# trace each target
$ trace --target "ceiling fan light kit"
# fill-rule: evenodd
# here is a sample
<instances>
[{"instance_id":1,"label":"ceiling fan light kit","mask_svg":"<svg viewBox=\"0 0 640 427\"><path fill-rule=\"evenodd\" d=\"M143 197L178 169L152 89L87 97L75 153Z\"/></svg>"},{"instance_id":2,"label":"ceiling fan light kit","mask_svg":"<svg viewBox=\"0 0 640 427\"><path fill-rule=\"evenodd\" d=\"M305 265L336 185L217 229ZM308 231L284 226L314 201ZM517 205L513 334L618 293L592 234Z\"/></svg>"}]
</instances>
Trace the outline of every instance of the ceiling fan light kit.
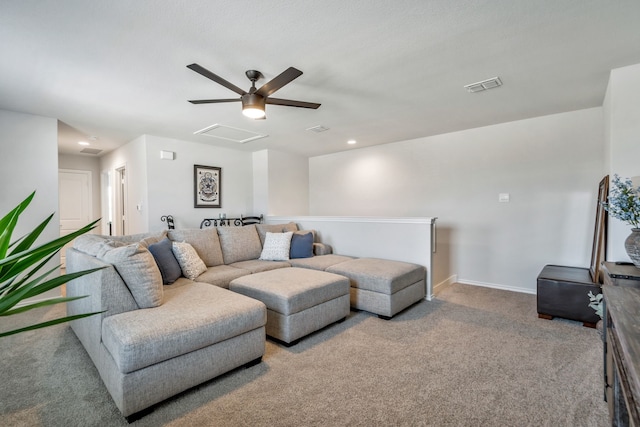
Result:
<instances>
[{"instance_id":1,"label":"ceiling fan light kit","mask_svg":"<svg viewBox=\"0 0 640 427\"><path fill-rule=\"evenodd\" d=\"M244 115L250 118L256 119L260 119L265 117L265 98L259 95L252 93L242 95L241 99L242 103L242 110Z\"/></svg>"},{"instance_id":2,"label":"ceiling fan light kit","mask_svg":"<svg viewBox=\"0 0 640 427\"><path fill-rule=\"evenodd\" d=\"M225 99L189 100L193 104L218 103L234 102L241 101L243 114L248 117L255 119L265 119L265 105L268 104L304 108L317 109L322 104L275 98L270 98L271 93L272 94L301 75L303 72L293 67L290 67L258 89L255 86L255 82L263 76L259 71L253 70L246 71L246 76L251 81L252 85L248 92L245 91L201 66L195 63L186 66L190 69L239 94L241 98Z\"/></svg>"}]
</instances>

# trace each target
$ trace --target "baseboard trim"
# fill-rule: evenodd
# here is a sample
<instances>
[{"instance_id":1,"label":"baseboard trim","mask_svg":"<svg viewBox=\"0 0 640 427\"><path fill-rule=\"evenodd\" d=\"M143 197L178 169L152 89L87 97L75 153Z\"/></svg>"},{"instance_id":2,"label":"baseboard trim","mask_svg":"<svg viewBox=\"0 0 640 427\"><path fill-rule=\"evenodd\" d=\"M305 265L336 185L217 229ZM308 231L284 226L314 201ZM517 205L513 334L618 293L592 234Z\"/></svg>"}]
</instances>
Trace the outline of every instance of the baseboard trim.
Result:
<instances>
[{"instance_id":1,"label":"baseboard trim","mask_svg":"<svg viewBox=\"0 0 640 427\"><path fill-rule=\"evenodd\" d=\"M459 283L469 285L489 288L516 292L529 294L536 295L536 291L531 289L503 285L484 282L475 281L462 279L456 281Z\"/></svg>"},{"instance_id":2,"label":"baseboard trim","mask_svg":"<svg viewBox=\"0 0 640 427\"><path fill-rule=\"evenodd\" d=\"M440 282L433 287L433 295L431 296L435 296L440 292L449 287L453 284L457 282L458 282L457 274L454 274L449 277L443 281Z\"/></svg>"}]
</instances>

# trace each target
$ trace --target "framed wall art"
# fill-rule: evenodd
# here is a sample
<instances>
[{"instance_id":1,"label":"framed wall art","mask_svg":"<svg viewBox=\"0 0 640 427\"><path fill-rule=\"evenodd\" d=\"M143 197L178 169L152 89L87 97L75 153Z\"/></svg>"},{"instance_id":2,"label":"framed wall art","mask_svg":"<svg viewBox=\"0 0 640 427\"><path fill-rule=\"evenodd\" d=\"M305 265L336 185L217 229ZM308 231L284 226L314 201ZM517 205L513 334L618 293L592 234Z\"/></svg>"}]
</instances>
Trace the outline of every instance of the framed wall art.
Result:
<instances>
[{"instance_id":1,"label":"framed wall art","mask_svg":"<svg viewBox=\"0 0 640 427\"><path fill-rule=\"evenodd\" d=\"M217 167L198 165L194 165L194 208L221 208L221 181L222 175L221 168Z\"/></svg>"}]
</instances>

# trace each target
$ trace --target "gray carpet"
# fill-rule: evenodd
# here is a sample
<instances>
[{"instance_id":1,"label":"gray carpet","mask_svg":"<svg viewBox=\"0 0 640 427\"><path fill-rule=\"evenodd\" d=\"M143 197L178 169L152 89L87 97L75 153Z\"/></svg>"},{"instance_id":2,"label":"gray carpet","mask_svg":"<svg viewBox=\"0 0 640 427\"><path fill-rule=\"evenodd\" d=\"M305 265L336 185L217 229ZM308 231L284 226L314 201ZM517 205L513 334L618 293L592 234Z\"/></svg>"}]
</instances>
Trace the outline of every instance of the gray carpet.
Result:
<instances>
[{"instance_id":1,"label":"gray carpet","mask_svg":"<svg viewBox=\"0 0 640 427\"><path fill-rule=\"evenodd\" d=\"M602 398L602 347L597 331L569 321L537 319L535 296L456 284L441 293L436 301L419 303L387 322L364 312L353 312L345 322L331 326L302 340L297 346L287 348L269 341L263 363L222 376L158 405L153 412L133 424L141 426L457 426L606 426L608 418L606 404ZM117 410L86 353L68 325L59 326L0 339L0 426L127 426ZM61 306L38 311L41 318L51 318L64 312ZM16 319L2 319L2 330Z\"/></svg>"}]
</instances>

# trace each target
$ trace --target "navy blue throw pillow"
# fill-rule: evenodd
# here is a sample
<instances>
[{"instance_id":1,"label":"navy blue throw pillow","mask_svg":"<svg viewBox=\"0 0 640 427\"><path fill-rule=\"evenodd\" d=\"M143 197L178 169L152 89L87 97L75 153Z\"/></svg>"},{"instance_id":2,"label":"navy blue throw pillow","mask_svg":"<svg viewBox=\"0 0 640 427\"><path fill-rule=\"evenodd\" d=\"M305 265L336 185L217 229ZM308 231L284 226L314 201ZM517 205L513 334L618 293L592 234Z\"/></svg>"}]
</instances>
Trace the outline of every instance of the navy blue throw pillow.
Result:
<instances>
[{"instance_id":1,"label":"navy blue throw pillow","mask_svg":"<svg viewBox=\"0 0 640 427\"><path fill-rule=\"evenodd\" d=\"M313 257L313 233L309 232L303 234L293 233L290 248L290 259L299 258L306 258Z\"/></svg>"},{"instance_id":2,"label":"navy blue throw pillow","mask_svg":"<svg viewBox=\"0 0 640 427\"><path fill-rule=\"evenodd\" d=\"M176 281L182 274L181 268L172 251L172 242L166 237L158 243L151 244L148 248L155 260L161 273L164 285L169 285Z\"/></svg>"}]
</instances>

